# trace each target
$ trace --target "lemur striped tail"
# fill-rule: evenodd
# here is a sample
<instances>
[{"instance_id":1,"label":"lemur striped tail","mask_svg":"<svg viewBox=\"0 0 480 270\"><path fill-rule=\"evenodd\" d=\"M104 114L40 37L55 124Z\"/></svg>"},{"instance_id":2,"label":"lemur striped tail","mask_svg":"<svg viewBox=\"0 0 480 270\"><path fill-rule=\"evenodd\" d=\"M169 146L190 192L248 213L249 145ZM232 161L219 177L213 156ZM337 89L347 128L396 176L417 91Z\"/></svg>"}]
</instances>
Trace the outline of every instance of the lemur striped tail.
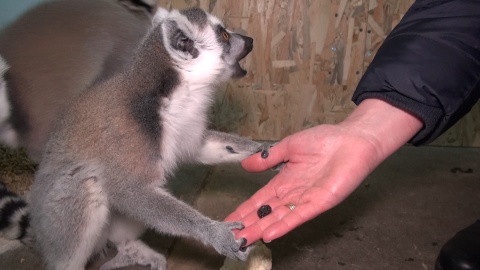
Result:
<instances>
[{"instance_id":1,"label":"lemur striped tail","mask_svg":"<svg viewBox=\"0 0 480 270\"><path fill-rule=\"evenodd\" d=\"M11 240L19 240L26 244L31 243L32 237L29 222L29 218L26 201L18 195L8 190L4 184L0 182L0 237L2 237Z\"/></svg>"}]
</instances>

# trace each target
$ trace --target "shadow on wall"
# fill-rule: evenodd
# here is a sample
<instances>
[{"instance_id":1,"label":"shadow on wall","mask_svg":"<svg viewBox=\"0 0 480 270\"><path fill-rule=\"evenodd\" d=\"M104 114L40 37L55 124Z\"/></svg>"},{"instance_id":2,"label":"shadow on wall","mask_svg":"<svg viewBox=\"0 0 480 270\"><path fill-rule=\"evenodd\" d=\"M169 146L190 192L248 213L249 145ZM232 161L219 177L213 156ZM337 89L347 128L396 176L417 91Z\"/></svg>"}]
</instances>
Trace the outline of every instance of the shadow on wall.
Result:
<instances>
[{"instance_id":1,"label":"shadow on wall","mask_svg":"<svg viewBox=\"0 0 480 270\"><path fill-rule=\"evenodd\" d=\"M0 30L2 29L14 20L20 15L27 11L29 9L38 4L48 0L0 0Z\"/></svg>"}]
</instances>

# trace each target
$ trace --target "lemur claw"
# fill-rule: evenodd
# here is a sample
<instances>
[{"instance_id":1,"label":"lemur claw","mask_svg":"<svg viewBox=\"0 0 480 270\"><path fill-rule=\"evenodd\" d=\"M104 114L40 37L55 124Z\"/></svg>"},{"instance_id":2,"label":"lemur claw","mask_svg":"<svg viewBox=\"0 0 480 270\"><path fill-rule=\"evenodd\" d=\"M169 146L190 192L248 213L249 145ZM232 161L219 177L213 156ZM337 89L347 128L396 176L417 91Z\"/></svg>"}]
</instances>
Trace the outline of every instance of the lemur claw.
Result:
<instances>
[{"instance_id":1,"label":"lemur claw","mask_svg":"<svg viewBox=\"0 0 480 270\"><path fill-rule=\"evenodd\" d=\"M268 158L269 154L270 148L274 146L277 143L263 143L258 149L256 153L257 153L261 152L261 157L264 159ZM272 167L271 170L276 171L278 171L282 169L283 167L288 161L283 161L285 162L280 162L280 163Z\"/></svg>"},{"instance_id":2,"label":"lemur claw","mask_svg":"<svg viewBox=\"0 0 480 270\"><path fill-rule=\"evenodd\" d=\"M274 145L267 143L265 143L261 145L258 149L256 153L261 152L261 157L264 159L268 158L269 154L269 149Z\"/></svg>"}]
</instances>

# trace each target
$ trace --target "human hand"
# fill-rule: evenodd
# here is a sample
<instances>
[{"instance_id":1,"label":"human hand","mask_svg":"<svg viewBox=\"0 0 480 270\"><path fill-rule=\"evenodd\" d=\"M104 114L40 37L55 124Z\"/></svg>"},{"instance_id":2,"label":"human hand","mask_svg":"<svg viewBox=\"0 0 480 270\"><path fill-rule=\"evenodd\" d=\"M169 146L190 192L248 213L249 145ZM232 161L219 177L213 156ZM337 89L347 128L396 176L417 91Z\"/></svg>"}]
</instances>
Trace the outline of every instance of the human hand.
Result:
<instances>
[{"instance_id":1,"label":"human hand","mask_svg":"<svg viewBox=\"0 0 480 270\"><path fill-rule=\"evenodd\" d=\"M300 225L337 205L355 190L372 170L378 166L382 161L412 137L423 126L419 120L407 113L379 100L366 100L342 123L335 125L320 125L294 134L283 139L271 149L268 157L263 159L260 154L253 155L242 162L242 166L249 172L260 172L273 167L281 162L287 162L277 175L272 178L270 182L237 208L226 220L231 221L241 221L246 228L236 232L236 238L246 238L248 245L259 239L269 242L287 233ZM260 219L257 214L257 210L263 205L271 205L272 213ZM296 207L292 210L284 205L293 203ZM392 118L385 119L385 114Z\"/></svg>"},{"instance_id":2,"label":"human hand","mask_svg":"<svg viewBox=\"0 0 480 270\"><path fill-rule=\"evenodd\" d=\"M335 206L348 196L362 181L374 167L374 162L376 153L373 145L354 136L350 136L338 126L322 125L295 134L287 137L270 149L269 155L265 160L258 154L244 160L241 165L248 171L253 172L265 171L281 162L288 161L275 177L227 218L228 221L241 220L246 228L238 232L235 237L248 239L248 245L261 238L267 242L282 236L296 227ZM257 211L261 205L270 205L273 211L267 216L261 219L257 216ZM297 207L292 211L283 205L292 203Z\"/></svg>"}]
</instances>

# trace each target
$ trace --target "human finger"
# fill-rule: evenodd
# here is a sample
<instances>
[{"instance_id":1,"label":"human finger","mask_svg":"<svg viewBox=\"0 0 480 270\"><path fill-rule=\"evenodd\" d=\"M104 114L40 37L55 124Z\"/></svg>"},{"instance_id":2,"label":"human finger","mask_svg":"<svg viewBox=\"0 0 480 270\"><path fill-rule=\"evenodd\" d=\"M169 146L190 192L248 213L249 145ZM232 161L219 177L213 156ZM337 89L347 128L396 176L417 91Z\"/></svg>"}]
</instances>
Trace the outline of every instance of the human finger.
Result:
<instances>
[{"instance_id":1,"label":"human finger","mask_svg":"<svg viewBox=\"0 0 480 270\"><path fill-rule=\"evenodd\" d=\"M300 205L295 207L295 209L291 210L287 208L287 210L283 210L284 215L278 221L271 224L266 228L263 229L262 239L266 242L271 242L271 241L281 237L306 222L318 215L314 214L309 211L310 206L306 204L307 205ZM239 232L243 232L243 230Z\"/></svg>"},{"instance_id":2,"label":"human finger","mask_svg":"<svg viewBox=\"0 0 480 270\"><path fill-rule=\"evenodd\" d=\"M275 176L272 180L259 190L247 200L238 206L234 212L229 215L224 219L227 221L243 221L243 219L253 212L256 212L259 207L267 202L276 196L275 190L271 184Z\"/></svg>"},{"instance_id":3,"label":"human finger","mask_svg":"<svg viewBox=\"0 0 480 270\"><path fill-rule=\"evenodd\" d=\"M271 201L272 211L268 216L261 218L251 215L245 218L246 222L244 229L236 232L236 239L242 238L246 239L246 245L249 245L260 239L266 242L269 242L285 234L302 224L302 218L298 213L302 210L300 206L291 206L295 204L286 203L281 200ZM272 227L275 229L276 234L272 235L266 235ZM298 208L300 209L295 212L294 211ZM295 222L291 222L291 220L296 220ZM284 223L286 219L288 223Z\"/></svg>"},{"instance_id":4,"label":"human finger","mask_svg":"<svg viewBox=\"0 0 480 270\"><path fill-rule=\"evenodd\" d=\"M244 238L246 241L244 246L247 246L253 243L262 238L263 232L263 228L268 227L268 224L275 221L279 217L275 217L277 214L276 209L280 203L274 202L279 200L275 199L264 204L252 211L247 215L242 218L242 224L246 227L242 230L238 230L234 231L236 239ZM262 206L270 209L267 215L259 215L259 210ZM246 228L247 232L243 232ZM257 223L262 222L262 225Z\"/></svg>"}]
</instances>

